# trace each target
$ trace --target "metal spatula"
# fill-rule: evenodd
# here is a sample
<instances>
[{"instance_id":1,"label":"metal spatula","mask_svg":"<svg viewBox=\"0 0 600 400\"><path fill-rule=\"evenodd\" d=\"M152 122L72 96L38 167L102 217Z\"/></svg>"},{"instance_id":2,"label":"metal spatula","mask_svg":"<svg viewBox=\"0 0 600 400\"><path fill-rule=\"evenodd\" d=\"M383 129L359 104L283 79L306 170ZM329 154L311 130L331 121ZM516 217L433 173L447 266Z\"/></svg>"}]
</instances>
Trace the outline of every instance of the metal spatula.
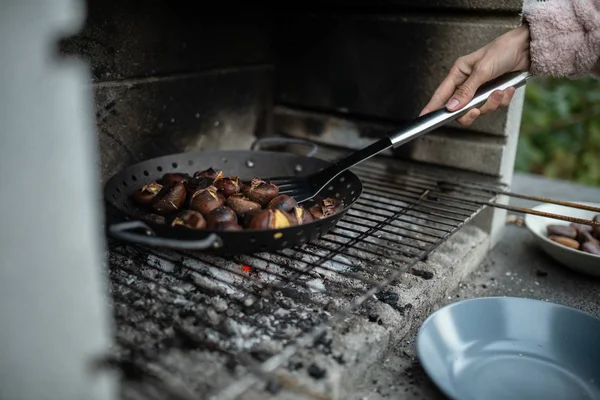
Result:
<instances>
[{"instance_id":1,"label":"metal spatula","mask_svg":"<svg viewBox=\"0 0 600 400\"><path fill-rule=\"evenodd\" d=\"M395 148L462 116L472 109L482 106L486 102L493 92L513 87L517 88L524 85L531 76L528 72L523 73L512 73L504 75L481 86L471 101L462 109L452 112L448 111L445 107L420 117L416 119L401 130L390 135L336 162L329 167L311 175L302 177L276 177L268 180L279 186L280 194L286 194L295 198L298 203L306 201L314 197L334 179L341 173L350 168L390 148Z\"/></svg>"}]
</instances>

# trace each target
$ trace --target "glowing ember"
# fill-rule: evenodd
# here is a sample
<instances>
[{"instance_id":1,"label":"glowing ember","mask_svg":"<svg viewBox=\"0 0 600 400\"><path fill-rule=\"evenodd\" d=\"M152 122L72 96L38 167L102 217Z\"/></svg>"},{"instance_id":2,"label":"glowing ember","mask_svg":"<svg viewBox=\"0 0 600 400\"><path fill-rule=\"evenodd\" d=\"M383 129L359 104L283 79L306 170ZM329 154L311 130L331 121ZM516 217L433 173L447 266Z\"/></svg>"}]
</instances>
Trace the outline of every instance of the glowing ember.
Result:
<instances>
[{"instance_id":1,"label":"glowing ember","mask_svg":"<svg viewBox=\"0 0 600 400\"><path fill-rule=\"evenodd\" d=\"M243 265L241 268L244 272L248 272L248 273L252 272L252 267L251 267L247 265Z\"/></svg>"}]
</instances>

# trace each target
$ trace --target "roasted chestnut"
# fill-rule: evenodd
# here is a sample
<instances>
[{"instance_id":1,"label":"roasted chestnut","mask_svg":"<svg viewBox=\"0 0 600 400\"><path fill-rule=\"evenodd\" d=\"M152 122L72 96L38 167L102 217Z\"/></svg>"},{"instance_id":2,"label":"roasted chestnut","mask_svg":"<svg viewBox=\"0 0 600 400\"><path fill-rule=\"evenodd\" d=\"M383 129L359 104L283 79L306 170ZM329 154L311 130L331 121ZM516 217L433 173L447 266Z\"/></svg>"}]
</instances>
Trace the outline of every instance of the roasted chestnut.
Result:
<instances>
[{"instance_id":1,"label":"roasted chestnut","mask_svg":"<svg viewBox=\"0 0 600 400\"><path fill-rule=\"evenodd\" d=\"M281 210L285 212L289 212L298 205L295 199L285 194L278 196L274 198L268 203L267 208L272 209L277 209Z\"/></svg>"},{"instance_id":2,"label":"roasted chestnut","mask_svg":"<svg viewBox=\"0 0 600 400\"><path fill-rule=\"evenodd\" d=\"M160 192L163 187L162 185L156 182L153 182L147 185L146 185L141 188L136 190L131 196L132 200L139 205L144 206L151 204L155 196Z\"/></svg>"},{"instance_id":3,"label":"roasted chestnut","mask_svg":"<svg viewBox=\"0 0 600 400\"><path fill-rule=\"evenodd\" d=\"M585 252L597 255L600 255L600 246L599 242L595 241L588 241L590 242L586 242L581 246L581 250Z\"/></svg>"},{"instance_id":4,"label":"roasted chestnut","mask_svg":"<svg viewBox=\"0 0 600 400\"><path fill-rule=\"evenodd\" d=\"M244 229L236 222L228 221L223 221L215 224L214 226L210 227L210 229L217 231L239 231Z\"/></svg>"},{"instance_id":5,"label":"roasted chestnut","mask_svg":"<svg viewBox=\"0 0 600 400\"><path fill-rule=\"evenodd\" d=\"M259 230L270 229L281 229L289 227L294 225L292 218L289 214L279 210L265 209L267 210L262 210L254 215L250 221L248 225L248 229L255 229Z\"/></svg>"},{"instance_id":6,"label":"roasted chestnut","mask_svg":"<svg viewBox=\"0 0 600 400\"><path fill-rule=\"evenodd\" d=\"M178 227L182 227L192 229L203 229L207 226L206 221L202 214L196 211L190 210L182 210L173 220L170 226Z\"/></svg>"},{"instance_id":7,"label":"roasted chestnut","mask_svg":"<svg viewBox=\"0 0 600 400\"><path fill-rule=\"evenodd\" d=\"M195 178L192 178L185 182L185 185L188 196L190 198L197 192L203 189L205 189L212 185L214 179L206 177L199 177Z\"/></svg>"},{"instance_id":8,"label":"roasted chestnut","mask_svg":"<svg viewBox=\"0 0 600 400\"><path fill-rule=\"evenodd\" d=\"M240 183L238 177L232 177L230 178L222 178L215 181L214 185L225 198L227 198L232 195L238 193L240 190Z\"/></svg>"},{"instance_id":9,"label":"roasted chestnut","mask_svg":"<svg viewBox=\"0 0 600 400\"><path fill-rule=\"evenodd\" d=\"M252 201L240 194L236 194L229 197L226 201L226 205L234 211L239 217L243 217L247 212L254 210L260 210L261 208L260 204Z\"/></svg>"},{"instance_id":10,"label":"roasted chestnut","mask_svg":"<svg viewBox=\"0 0 600 400\"><path fill-rule=\"evenodd\" d=\"M248 212L244 214L241 218L241 225L245 227L248 227L253 217L258 213L262 211L262 209L258 208L260 209L255 209Z\"/></svg>"},{"instance_id":11,"label":"roasted chestnut","mask_svg":"<svg viewBox=\"0 0 600 400\"><path fill-rule=\"evenodd\" d=\"M167 173L162 176L162 177L159 183L163 185L168 185L180 182L184 184L192 177L185 173Z\"/></svg>"},{"instance_id":12,"label":"roasted chestnut","mask_svg":"<svg viewBox=\"0 0 600 400\"><path fill-rule=\"evenodd\" d=\"M223 222L234 222L237 224L238 219L236 213L230 208L226 206L222 206L213 210L206 216L207 226L210 229L214 229L214 226Z\"/></svg>"},{"instance_id":13,"label":"roasted chestnut","mask_svg":"<svg viewBox=\"0 0 600 400\"><path fill-rule=\"evenodd\" d=\"M583 231L579 231L576 238L577 241L582 244L588 242L597 242L597 239L590 233L592 232Z\"/></svg>"},{"instance_id":14,"label":"roasted chestnut","mask_svg":"<svg viewBox=\"0 0 600 400\"><path fill-rule=\"evenodd\" d=\"M203 216L207 216L210 212L217 208L221 207L225 202L225 198L218 192L214 186L209 186L208 188L202 189L194 193L190 201L190 207L192 210L200 212Z\"/></svg>"},{"instance_id":15,"label":"roasted chestnut","mask_svg":"<svg viewBox=\"0 0 600 400\"><path fill-rule=\"evenodd\" d=\"M552 235L548 237L554 241L560 244L577 250L578 249L580 248L580 244L577 240L570 238L562 236L556 236Z\"/></svg>"},{"instance_id":16,"label":"roasted chestnut","mask_svg":"<svg viewBox=\"0 0 600 400\"><path fill-rule=\"evenodd\" d=\"M549 236L560 236L567 237L572 239L576 239L578 233L576 229L570 226L566 225L547 225L547 232Z\"/></svg>"},{"instance_id":17,"label":"roasted chestnut","mask_svg":"<svg viewBox=\"0 0 600 400\"><path fill-rule=\"evenodd\" d=\"M158 194L154 197L153 201L152 208L157 214L166 215L170 214L180 209L185 204L186 196L186 191L184 185L179 182L169 186L164 186Z\"/></svg>"},{"instance_id":18,"label":"roasted chestnut","mask_svg":"<svg viewBox=\"0 0 600 400\"><path fill-rule=\"evenodd\" d=\"M295 223L295 224L299 225L307 223L314 221L314 218L310 212L309 212L301 206L296 206L290 211L290 215L291 215Z\"/></svg>"},{"instance_id":19,"label":"roasted chestnut","mask_svg":"<svg viewBox=\"0 0 600 400\"><path fill-rule=\"evenodd\" d=\"M279 190L277 186L273 184L264 181L254 177L250 184L243 185L241 189L242 194L251 200L259 204L263 207L267 206L271 200L278 196Z\"/></svg>"},{"instance_id":20,"label":"roasted chestnut","mask_svg":"<svg viewBox=\"0 0 600 400\"><path fill-rule=\"evenodd\" d=\"M600 239L600 226L592 226L593 234L594 234L596 238ZM593 222L595 222L600 223L600 214L598 215L597 215L593 218Z\"/></svg>"},{"instance_id":21,"label":"roasted chestnut","mask_svg":"<svg viewBox=\"0 0 600 400\"><path fill-rule=\"evenodd\" d=\"M194 178L197 178L204 177L212 179L213 182L223 177L223 171L219 171L215 170L211 167L203 171L198 171L194 173Z\"/></svg>"},{"instance_id":22,"label":"roasted chestnut","mask_svg":"<svg viewBox=\"0 0 600 400\"><path fill-rule=\"evenodd\" d=\"M325 198L309 209L309 211L315 219L322 219L330 216L335 214L335 213L339 212L342 204L339 200L331 198Z\"/></svg>"},{"instance_id":23,"label":"roasted chestnut","mask_svg":"<svg viewBox=\"0 0 600 400\"><path fill-rule=\"evenodd\" d=\"M570 223L569 226L574 229L579 233L580 232L592 232L592 226L583 224L575 223Z\"/></svg>"}]
</instances>

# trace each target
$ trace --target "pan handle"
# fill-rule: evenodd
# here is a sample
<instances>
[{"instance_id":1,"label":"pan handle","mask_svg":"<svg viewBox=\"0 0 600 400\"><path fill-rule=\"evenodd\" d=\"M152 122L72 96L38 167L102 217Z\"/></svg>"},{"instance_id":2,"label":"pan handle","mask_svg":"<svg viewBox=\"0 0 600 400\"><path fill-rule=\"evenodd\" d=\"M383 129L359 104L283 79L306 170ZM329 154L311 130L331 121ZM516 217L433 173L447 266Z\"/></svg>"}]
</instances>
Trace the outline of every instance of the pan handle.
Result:
<instances>
[{"instance_id":1,"label":"pan handle","mask_svg":"<svg viewBox=\"0 0 600 400\"><path fill-rule=\"evenodd\" d=\"M313 157L317 153L318 149L318 144L314 143L307 140L295 138L273 137L267 137L265 138L259 138L253 142L250 148L252 151L257 150L257 147L262 144L287 144L291 143L305 145L312 147L312 149L306 153L306 157Z\"/></svg>"},{"instance_id":2,"label":"pan handle","mask_svg":"<svg viewBox=\"0 0 600 400\"><path fill-rule=\"evenodd\" d=\"M220 237L213 233L206 237L205 239L192 241L188 240L179 240L148 236L131 232L127 232L134 229L145 229L155 234L143 221L129 221L112 225L109 228L109 232L113 237L138 244L160 247L165 247L180 250L204 250L210 248L217 248L222 246L222 241Z\"/></svg>"}]
</instances>

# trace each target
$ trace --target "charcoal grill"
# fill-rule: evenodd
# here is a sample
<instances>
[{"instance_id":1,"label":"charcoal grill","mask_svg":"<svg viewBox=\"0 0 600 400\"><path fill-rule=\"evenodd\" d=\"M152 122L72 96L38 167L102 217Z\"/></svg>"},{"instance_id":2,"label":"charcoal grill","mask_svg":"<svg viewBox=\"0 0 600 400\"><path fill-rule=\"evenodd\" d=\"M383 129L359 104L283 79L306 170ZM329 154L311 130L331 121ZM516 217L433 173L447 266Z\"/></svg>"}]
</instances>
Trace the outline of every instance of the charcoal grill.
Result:
<instances>
[{"instance_id":1,"label":"charcoal grill","mask_svg":"<svg viewBox=\"0 0 600 400\"><path fill-rule=\"evenodd\" d=\"M288 361L300 347L314 344L327 328L336 324L406 272L425 281L433 277L430 271L418 269L417 264L479 213L488 202L492 202L502 188L488 177L378 157L352 169L363 183L364 193L331 230L317 239L298 247L248 255L219 256L188 251L173 251L115 242L111 243L110 276L118 325L119 357L140 366L153 365L165 374L151 379L159 393L175 393L182 398L193 398L193 393L211 393L215 399L234 399L263 378L273 379L270 373ZM215 376L202 388L194 387L193 377L183 370L170 374L166 355L183 350L217 355L246 371L241 377L228 379L222 377L231 372L215 369ZM263 352L255 349L263 340L270 340L281 346L277 351ZM337 158L339 151L322 149L327 159ZM446 186L468 185L468 194ZM393 306L408 313L409 305L397 303ZM172 382L183 378L185 390ZM239 330L253 333L244 335Z\"/></svg>"}]
</instances>

